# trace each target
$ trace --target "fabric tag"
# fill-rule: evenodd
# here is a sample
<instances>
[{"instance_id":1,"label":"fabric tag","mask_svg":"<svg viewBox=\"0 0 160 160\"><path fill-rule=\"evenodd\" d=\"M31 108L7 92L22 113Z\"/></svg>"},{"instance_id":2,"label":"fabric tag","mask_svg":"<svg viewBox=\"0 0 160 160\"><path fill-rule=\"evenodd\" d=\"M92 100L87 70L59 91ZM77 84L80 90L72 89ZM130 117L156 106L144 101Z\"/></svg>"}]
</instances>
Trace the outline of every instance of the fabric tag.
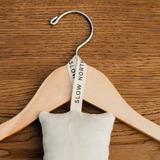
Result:
<instances>
[{"instance_id":1,"label":"fabric tag","mask_svg":"<svg viewBox=\"0 0 160 160\"><path fill-rule=\"evenodd\" d=\"M87 70L87 66L83 60L78 56L74 56L71 60L67 65L67 66L71 81L73 85L72 95L71 102L70 110L72 110L81 111L82 109L83 96L85 84L86 74Z\"/></svg>"}]
</instances>

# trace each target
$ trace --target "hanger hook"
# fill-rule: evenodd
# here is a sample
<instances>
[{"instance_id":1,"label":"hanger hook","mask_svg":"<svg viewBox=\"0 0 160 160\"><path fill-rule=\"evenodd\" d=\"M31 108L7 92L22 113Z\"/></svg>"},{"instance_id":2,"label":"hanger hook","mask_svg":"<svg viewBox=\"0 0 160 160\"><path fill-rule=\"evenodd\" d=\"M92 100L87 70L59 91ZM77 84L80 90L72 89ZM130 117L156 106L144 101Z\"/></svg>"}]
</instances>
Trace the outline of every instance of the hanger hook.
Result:
<instances>
[{"instance_id":1,"label":"hanger hook","mask_svg":"<svg viewBox=\"0 0 160 160\"><path fill-rule=\"evenodd\" d=\"M65 12L58 17L59 16L54 17L50 22L51 25L56 25L61 18L66 15L70 13L77 13L81 14L85 17L87 18L87 19L90 23L91 28L91 32L89 38L79 46L77 47L76 52L76 57L78 54L78 50L88 42L91 38L93 34L93 24L91 20L87 15L82 12L76 10L73 10Z\"/></svg>"}]
</instances>

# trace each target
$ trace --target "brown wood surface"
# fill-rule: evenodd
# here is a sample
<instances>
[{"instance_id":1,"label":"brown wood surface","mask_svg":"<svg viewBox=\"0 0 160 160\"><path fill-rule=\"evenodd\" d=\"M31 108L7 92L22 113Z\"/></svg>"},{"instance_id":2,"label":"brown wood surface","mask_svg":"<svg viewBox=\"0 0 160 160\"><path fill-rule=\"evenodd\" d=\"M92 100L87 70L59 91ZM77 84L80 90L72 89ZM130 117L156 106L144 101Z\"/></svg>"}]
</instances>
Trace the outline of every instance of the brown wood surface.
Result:
<instances>
[{"instance_id":1,"label":"brown wood surface","mask_svg":"<svg viewBox=\"0 0 160 160\"><path fill-rule=\"evenodd\" d=\"M52 1L48 0L31 0L33 1L17 0L13 1L9 0L1 0L0 3L0 123L2 123L19 113L31 99L36 91L47 76L57 68L67 63L75 53L75 48L88 38L90 31L90 26L84 17L78 14L71 14L66 16L54 27L49 25L49 21L55 16L69 10L78 10L84 12L92 19L94 26L94 34L90 42L79 51L79 55L87 64L96 68L105 74L111 81L127 102L139 113L150 120L160 125L160 1L156 0L107 0L101 0L97 1L91 0L87 1L83 0ZM160 160L160 143L157 142L117 120L116 120L112 134L110 148L110 155L109 160ZM43 160L43 155L41 127L37 119L35 122L16 134L7 138L0 142L0 160L9 160L13 159L18 160ZM90 113L102 113L102 111L84 102L83 111ZM69 110L69 102L52 112L57 113L62 113Z\"/></svg>"}]
</instances>

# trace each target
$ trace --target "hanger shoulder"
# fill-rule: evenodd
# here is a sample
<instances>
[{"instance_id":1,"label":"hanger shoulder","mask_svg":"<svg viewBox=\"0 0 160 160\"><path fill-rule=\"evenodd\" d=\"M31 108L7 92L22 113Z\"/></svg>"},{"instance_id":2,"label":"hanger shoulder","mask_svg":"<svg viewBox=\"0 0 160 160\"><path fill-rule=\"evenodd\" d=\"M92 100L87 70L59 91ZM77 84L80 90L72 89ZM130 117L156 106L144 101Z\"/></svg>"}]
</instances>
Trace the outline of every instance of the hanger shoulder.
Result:
<instances>
[{"instance_id":1,"label":"hanger shoulder","mask_svg":"<svg viewBox=\"0 0 160 160\"><path fill-rule=\"evenodd\" d=\"M118 119L134 128L160 142L160 126L143 117L130 107L118 92L109 80L104 74L92 67L88 66L87 71L86 83L84 93L84 100L85 100L91 104L111 113L117 117Z\"/></svg>"},{"instance_id":2,"label":"hanger shoulder","mask_svg":"<svg viewBox=\"0 0 160 160\"><path fill-rule=\"evenodd\" d=\"M56 108L70 100L71 94L71 90L72 88L67 69L67 67L65 66L59 68L50 74L45 80L37 91L33 98L31 100L23 110L18 114L14 117L7 121L1 124L0 125L0 141L9 136L17 132L25 127L31 123L38 118L39 113L42 111L50 111Z\"/></svg>"}]
</instances>

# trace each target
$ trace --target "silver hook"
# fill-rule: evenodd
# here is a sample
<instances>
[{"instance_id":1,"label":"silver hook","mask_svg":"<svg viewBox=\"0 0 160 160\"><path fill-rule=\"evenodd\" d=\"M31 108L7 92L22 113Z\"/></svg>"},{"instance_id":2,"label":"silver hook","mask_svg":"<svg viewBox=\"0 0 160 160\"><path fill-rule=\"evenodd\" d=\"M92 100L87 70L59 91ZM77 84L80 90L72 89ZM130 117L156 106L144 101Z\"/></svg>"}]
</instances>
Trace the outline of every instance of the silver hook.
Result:
<instances>
[{"instance_id":1,"label":"silver hook","mask_svg":"<svg viewBox=\"0 0 160 160\"><path fill-rule=\"evenodd\" d=\"M56 25L61 18L66 15L70 13L77 13L81 14L86 17L89 22L90 22L91 28L91 33L88 39L79 46L77 47L76 52L76 57L78 54L78 50L88 42L91 38L93 34L93 24L91 20L87 15L82 12L76 10L73 10L65 12L58 17L59 16L54 17L50 22L51 25Z\"/></svg>"}]
</instances>

